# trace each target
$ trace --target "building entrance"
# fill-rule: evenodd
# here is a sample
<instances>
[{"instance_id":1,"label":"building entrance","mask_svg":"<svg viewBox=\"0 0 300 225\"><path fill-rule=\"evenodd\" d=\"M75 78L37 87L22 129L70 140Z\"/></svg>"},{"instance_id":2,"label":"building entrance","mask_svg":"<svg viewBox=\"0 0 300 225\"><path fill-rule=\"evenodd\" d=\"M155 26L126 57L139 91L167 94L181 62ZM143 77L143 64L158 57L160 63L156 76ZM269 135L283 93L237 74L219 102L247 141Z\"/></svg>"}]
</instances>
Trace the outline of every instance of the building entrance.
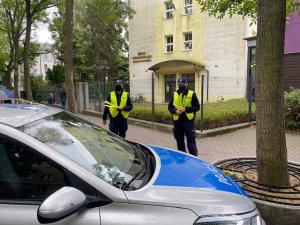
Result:
<instances>
[{"instance_id":1,"label":"building entrance","mask_svg":"<svg viewBox=\"0 0 300 225\"><path fill-rule=\"evenodd\" d=\"M169 75L165 75L165 102L169 102L170 99L172 95L176 90L176 74L167 74Z\"/></svg>"}]
</instances>

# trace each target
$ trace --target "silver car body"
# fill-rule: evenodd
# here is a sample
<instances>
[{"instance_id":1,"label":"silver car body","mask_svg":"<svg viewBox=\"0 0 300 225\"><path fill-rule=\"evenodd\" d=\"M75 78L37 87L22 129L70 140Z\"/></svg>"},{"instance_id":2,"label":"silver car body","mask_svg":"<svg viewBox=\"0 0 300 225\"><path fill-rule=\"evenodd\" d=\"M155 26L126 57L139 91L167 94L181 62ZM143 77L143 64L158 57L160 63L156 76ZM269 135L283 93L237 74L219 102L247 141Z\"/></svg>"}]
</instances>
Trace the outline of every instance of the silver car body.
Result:
<instances>
[{"instance_id":1,"label":"silver car body","mask_svg":"<svg viewBox=\"0 0 300 225\"><path fill-rule=\"evenodd\" d=\"M42 119L45 117L59 113L60 109L40 106L18 105L1 105L0 110L0 133L31 147L40 154L53 160L58 164L78 177L111 200L110 204L81 209L75 213L52 224L101 224L105 225L122 224L148 224L183 225L194 224L199 218L217 215L238 215L257 214L256 206L242 189L229 178L210 164L196 157L173 150L154 146L146 146L154 155L156 163L155 171L150 181L141 189L129 191L124 191L106 182L93 174L66 156L16 128L25 124ZM0 198L0 225L27 225L40 224L37 218L37 213L40 203L34 204L19 204L13 201L5 201Z\"/></svg>"}]
</instances>

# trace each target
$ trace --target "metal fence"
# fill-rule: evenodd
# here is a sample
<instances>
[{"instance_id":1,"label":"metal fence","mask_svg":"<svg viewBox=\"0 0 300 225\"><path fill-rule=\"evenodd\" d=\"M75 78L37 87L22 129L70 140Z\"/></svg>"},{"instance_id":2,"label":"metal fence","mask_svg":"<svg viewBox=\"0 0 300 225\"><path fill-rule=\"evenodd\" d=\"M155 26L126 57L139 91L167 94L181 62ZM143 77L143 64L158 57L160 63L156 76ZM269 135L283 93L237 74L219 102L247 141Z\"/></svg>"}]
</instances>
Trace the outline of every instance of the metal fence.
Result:
<instances>
[{"instance_id":1,"label":"metal fence","mask_svg":"<svg viewBox=\"0 0 300 225\"><path fill-rule=\"evenodd\" d=\"M233 99L247 99L248 103L246 107L248 111L248 116L247 121L250 122L253 120L253 103L255 90L253 81L246 78L236 77L230 77L221 76L209 77L204 75L199 77L193 82L189 82L191 90L195 91L199 99L201 105L200 118L200 129L203 130L204 120L209 120L205 114L205 108L211 103L221 103ZM125 87L126 92L130 88L130 95L133 103L136 104L148 102L151 106L151 112L152 114L151 119L153 122L157 122L156 114L161 109L160 105L165 105L166 109L170 98L177 89L176 81L170 81L166 80L163 82L156 79L152 84L152 79L148 80L137 80L129 86ZM95 82L97 83L88 83L88 89L87 93L88 97L88 104L84 104L84 109L88 110L92 110L100 112L104 112L104 102L108 95L114 88L113 83ZM58 95L60 88L56 87L52 87L51 89L41 91L41 97L42 101L47 101L49 93L52 92L56 99L56 103L60 104ZM76 89L76 97L81 94ZM222 110L222 107L216 107L216 110ZM216 126L220 126L217 123Z\"/></svg>"},{"instance_id":2,"label":"metal fence","mask_svg":"<svg viewBox=\"0 0 300 225\"><path fill-rule=\"evenodd\" d=\"M208 77L203 75L195 82L190 83L191 87L189 88L195 91L201 104L200 119L200 123L204 125L204 120L208 120L207 115L205 115L205 108L211 103L220 103L234 99L247 99L248 103L243 110L248 110L248 117L245 122L248 121L250 122L254 119L252 111L252 107L254 96L254 88L253 81L250 82L247 78L235 77L223 77L225 76ZM166 80L165 83L154 82L154 89L152 86L151 80L135 80L130 87L125 88L126 92L130 88L130 93L131 99L134 104L144 103L148 103L152 106L150 110L152 114L151 119L154 122L158 122L156 114L161 109L161 105L165 105L167 109L167 104L172 94L177 89L176 80L169 84ZM89 83L88 87L89 99L89 109L101 112L104 110L104 102L109 92L113 90L113 85L105 85L102 83ZM222 107L216 107L216 110L222 110ZM203 130L203 126L201 125L199 129ZM220 126L218 123L216 126Z\"/></svg>"}]
</instances>

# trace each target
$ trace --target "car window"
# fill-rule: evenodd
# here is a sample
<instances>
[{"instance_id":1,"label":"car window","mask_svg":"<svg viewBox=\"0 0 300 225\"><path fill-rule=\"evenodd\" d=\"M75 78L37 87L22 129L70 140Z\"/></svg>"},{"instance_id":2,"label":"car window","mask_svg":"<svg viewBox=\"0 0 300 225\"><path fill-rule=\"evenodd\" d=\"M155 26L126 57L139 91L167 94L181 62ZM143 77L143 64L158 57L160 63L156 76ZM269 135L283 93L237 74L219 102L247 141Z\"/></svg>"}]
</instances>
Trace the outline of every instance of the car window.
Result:
<instances>
[{"instance_id":1,"label":"car window","mask_svg":"<svg viewBox=\"0 0 300 225\"><path fill-rule=\"evenodd\" d=\"M81 119L64 111L59 113L20 127L20 130L28 134L49 146L65 155L91 172L100 178L113 185L119 188L123 188L126 183L130 181L141 171L146 167L145 158L137 147L129 143L117 136L95 125Z\"/></svg>"},{"instance_id":2,"label":"car window","mask_svg":"<svg viewBox=\"0 0 300 225\"><path fill-rule=\"evenodd\" d=\"M65 178L63 172L50 164L43 158L35 153L32 149L17 142L10 140L8 140L4 137L0 137L0 200L16 200L25 201L40 202L46 199L50 195L62 187L66 185Z\"/></svg>"}]
</instances>

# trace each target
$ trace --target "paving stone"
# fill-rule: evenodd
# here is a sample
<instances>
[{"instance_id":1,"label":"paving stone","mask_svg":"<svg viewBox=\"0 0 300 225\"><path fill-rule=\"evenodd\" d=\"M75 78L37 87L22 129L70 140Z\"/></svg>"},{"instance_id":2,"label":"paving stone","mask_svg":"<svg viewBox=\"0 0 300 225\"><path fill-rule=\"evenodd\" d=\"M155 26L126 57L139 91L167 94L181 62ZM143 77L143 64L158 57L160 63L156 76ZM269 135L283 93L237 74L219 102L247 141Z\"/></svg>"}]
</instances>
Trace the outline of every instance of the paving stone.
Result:
<instances>
[{"instance_id":1,"label":"paving stone","mask_svg":"<svg viewBox=\"0 0 300 225\"><path fill-rule=\"evenodd\" d=\"M200 158L212 163L229 158L240 157L252 157L256 155L256 128L254 125L247 128L245 128L228 133L211 137L201 138L197 138L196 140ZM126 139L145 144L155 145L175 149L177 148L176 142L172 133L170 132L165 132L129 124ZM300 163L300 134L287 133L286 138L288 154L288 160L296 163ZM100 117L79 114L79 116L92 122L97 124L102 127L108 129L108 125L104 126Z\"/></svg>"}]
</instances>

